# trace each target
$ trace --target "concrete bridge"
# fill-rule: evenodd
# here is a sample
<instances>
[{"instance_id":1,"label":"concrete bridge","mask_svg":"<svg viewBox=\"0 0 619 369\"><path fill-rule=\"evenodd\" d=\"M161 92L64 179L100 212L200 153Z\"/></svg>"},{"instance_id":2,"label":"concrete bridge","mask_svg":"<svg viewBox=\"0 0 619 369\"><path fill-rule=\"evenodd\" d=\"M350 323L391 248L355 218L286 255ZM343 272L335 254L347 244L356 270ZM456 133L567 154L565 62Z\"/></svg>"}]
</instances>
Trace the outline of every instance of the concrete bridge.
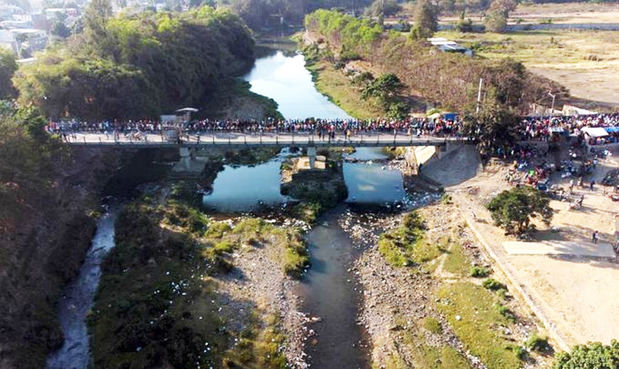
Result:
<instances>
[{"instance_id":1,"label":"concrete bridge","mask_svg":"<svg viewBox=\"0 0 619 369\"><path fill-rule=\"evenodd\" d=\"M109 147L133 149L138 148L187 148L198 149L210 147L227 147L234 148L272 146L321 147L353 146L358 147L435 146L440 147L445 146L449 143L474 143L466 138L448 137L420 136L409 135L402 133L391 134L387 133L358 133L346 139L343 134L339 134L333 139L327 138L319 139L317 135L310 133L252 133L248 134L229 132L223 133L208 133L194 134L186 136L180 141L168 141L163 134L150 133L137 136L132 134L126 135L121 135L115 139L112 134L94 133L75 133L67 135L67 143L72 145Z\"/></svg>"},{"instance_id":2,"label":"concrete bridge","mask_svg":"<svg viewBox=\"0 0 619 369\"><path fill-rule=\"evenodd\" d=\"M436 147L439 153L449 150L448 145L471 144L475 142L465 138L449 137L417 136L400 133L393 134L374 132L368 132L358 133L347 138L341 133L334 138L321 138L311 133L250 133L222 132L218 133L205 133L189 135L183 135L181 140L169 141L163 134L151 133L130 134L117 136L101 133L71 133L66 136L66 142L71 145L78 146L124 149L155 148L178 148L181 159L175 168L175 172L186 173L199 173L204 166L204 162L195 158L195 151L205 148L229 148L234 149L264 147L282 147L293 146L306 148L309 161L310 168L314 167L318 147L392 147L431 146Z\"/></svg>"}]
</instances>

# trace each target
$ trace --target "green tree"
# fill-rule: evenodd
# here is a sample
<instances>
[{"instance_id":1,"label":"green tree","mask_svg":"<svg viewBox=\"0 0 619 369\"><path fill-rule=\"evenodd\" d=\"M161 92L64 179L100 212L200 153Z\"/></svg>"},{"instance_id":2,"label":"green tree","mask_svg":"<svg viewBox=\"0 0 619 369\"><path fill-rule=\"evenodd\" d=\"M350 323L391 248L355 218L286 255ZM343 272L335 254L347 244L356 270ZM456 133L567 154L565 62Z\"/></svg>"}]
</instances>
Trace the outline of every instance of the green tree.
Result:
<instances>
[{"instance_id":1,"label":"green tree","mask_svg":"<svg viewBox=\"0 0 619 369\"><path fill-rule=\"evenodd\" d=\"M364 14L369 17L377 17L381 15L386 16L392 16L398 13L402 9L401 5L394 0L374 0L370 6L365 9Z\"/></svg>"},{"instance_id":2,"label":"green tree","mask_svg":"<svg viewBox=\"0 0 619 369\"><path fill-rule=\"evenodd\" d=\"M455 29L459 32L465 33L466 32L472 32L473 30L472 22L471 18L465 19L465 11L460 12L460 16L459 20L455 23Z\"/></svg>"},{"instance_id":3,"label":"green tree","mask_svg":"<svg viewBox=\"0 0 619 369\"><path fill-rule=\"evenodd\" d=\"M496 225L504 227L509 233L522 234L530 230L530 222L533 217L540 216L545 223L549 223L553 215L553 211L549 204L549 199L546 195L534 188L527 186L521 186L512 189L503 191L491 200L487 207L491 212L492 217Z\"/></svg>"},{"instance_id":4,"label":"green tree","mask_svg":"<svg viewBox=\"0 0 619 369\"><path fill-rule=\"evenodd\" d=\"M90 41L91 45L99 45L103 47L97 51L105 52L105 48L111 40L107 40L107 32L106 28L107 22L113 15L112 6L110 0L92 0L87 6L83 16L84 22L84 29L86 38Z\"/></svg>"},{"instance_id":5,"label":"green tree","mask_svg":"<svg viewBox=\"0 0 619 369\"><path fill-rule=\"evenodd\" d=\"M414 25L411 31L411 37L415 39L422 40L431 37L438 28L438 23L437 19L438 13L437 7L429 0L419 0L416 5L414 15Z\"/></svg>"},{"instance_id":6,"label":"green tree","mask_svg":"<svg viewBox=\"0 0 619 369\"><path fill-rule=\"evenodd\" d=\"M557 353L553 369L614 369L619 368L619 341L613 339L610 345L604 345L598 342L575 346L570 353L566 352Z\"/></svg>"},{"instance_id":7,"label":"green tree","mask_svg":"<svg viewBox=\"0 0 619 369\"><path fill-rule=\"evenodd\" d=\"M401 93L405 86L395 74L391 73L387 73L382 75L379 77L370 81L362 92L362 98L367 99L371 97L374 97L384 102L388 101L397 96Z\"/></svg>"},{"instance_id":8,"label":"green tree","mask_svg":"<svg viewBox=\"0 0 619 369\"><path fill-rule=\"evenodd\" d=\"M491 103L482 107L479 112L469 113L464 116L464 122L463 129L466 136L473 138L477 141L482 148L493 149L515 141L517 138L516 126L519 118L516 114L507 108L495 103Z\"/></svg>"},{"instance_id":9,"label":"green tree","mask_svg":"<svg viewBox=\"0 0 619 369\"><path fill-rule=\"evenodd\" d=\"M51 34L62 38L66 38L71 35L71 31L63 22L59 21L58 21L53 24L53 25L50 31Z\"/></svg>"},{"instance_id":10,"label":"green tree","mask_svg":"<svg viewBox=\"0 0 619 369\"><path fill-rule=\"evenodd\" d=\"M504 32L507 26L507 17L503 11L499 10L491 10L484 18L484 24L486 28L490 31L500 33Z\"/></svg>"},{"instance_id":11,"label":"green tree","mask_svg":"<svg viewBox=\"0 0 619 369\"><path fill-rule=\"evenodd\" d=\"M15 56L12 52L1 47L0 48L0 100L14 98L16 91L11 83L11 79L14 73L18 68Z\"/></svg>"},{"instance_id":12,"label":"green tree","mask_svg":"<svg viewBox=\"0 0 619 369\"><path fill-rule=\"evenodd\" d=\"M382 75L376 79L372 79L367 76L360 82L365 84L365 87L362 92L362 99L376 98L384 111L386 112L388 116L396 118L402 118L408 114L409 110L409 106L401 99L400 95L405 87L405 86L396 75L392 73Z\"/></svg>"}]
</instances>

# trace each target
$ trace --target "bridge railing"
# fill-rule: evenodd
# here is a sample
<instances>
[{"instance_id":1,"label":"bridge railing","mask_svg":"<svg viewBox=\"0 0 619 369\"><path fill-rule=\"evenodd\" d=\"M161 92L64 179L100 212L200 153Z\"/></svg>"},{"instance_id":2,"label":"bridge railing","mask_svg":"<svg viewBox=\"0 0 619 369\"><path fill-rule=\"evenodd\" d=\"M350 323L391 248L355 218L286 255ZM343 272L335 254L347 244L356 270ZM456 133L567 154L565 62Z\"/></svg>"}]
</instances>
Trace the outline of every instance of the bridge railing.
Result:
<instances>
[{"instance_id":1,"label":"bridge railing","mask_svg":"<svg viewBox=\"0 0 619 369\"><path fill-rule=\"evenodd\" d=\"M392 135L379 132L369 132L359 133L350 136L338 135L334 137L330 135L319 137L309 132L300 134L293 132L286 134L260 132L256 135L241 133L225 133L206 135L183 135L179 141L168 141L163 135L151 134L136 136L131 135L119 136L92 133L82 134L71 134L65 137L68 143L79 144L118 145L143 146L203 146L207 145L218 146L252 146L263 145L278 146L293 145L322 146L345 145L380 146L394 146L419 145L426 144L430 146L445 145L449 142L460 143L470 142L469 138L458 137L418 136L419 135L400 134L396 132Z\"/></svg>"}]
</instances>

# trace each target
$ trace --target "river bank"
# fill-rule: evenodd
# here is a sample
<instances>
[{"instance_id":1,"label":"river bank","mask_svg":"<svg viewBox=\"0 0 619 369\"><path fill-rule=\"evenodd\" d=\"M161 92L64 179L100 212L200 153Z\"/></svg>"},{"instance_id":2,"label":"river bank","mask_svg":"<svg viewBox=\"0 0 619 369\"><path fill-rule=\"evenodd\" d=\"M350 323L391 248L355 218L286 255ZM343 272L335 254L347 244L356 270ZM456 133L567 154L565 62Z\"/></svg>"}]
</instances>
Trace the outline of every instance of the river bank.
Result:
<instances>
[{"instance_id":1,"label":"river bank","mask_svg":"<svg viewBox=\"0 0 619 369\"><path fill-rule=\"evenodd\" d=\"M412 264L404 267L391 265L379 249L379 239L384 232L393 232L400 227L401 215L386 216L372 215L353 216L346 221L346 228L353 238L355 247L363 251L350 270L360 282L363 293L359 322L367 331L370 337L372 365L382 368L517 368L524 364L518 356L524 341L533 333L543 330L522 303L508 294L504 298L480 286L483 279L471 277L472 267L484 268L492 278L502 279L500 272L493 270L490 260L481 251L474 238L450 203L439 203L422 207L418 212L425 223L426 230L420 241L414 246L411 256ZM542 367L548 364L548 358L531 352L524 360L525 366Z\"/></svg>"},{"instance_id":2,"label":"river bank","mask_svg":"<svg viewBox=\"0 0 619 369\"><path fill-rule=\"evenodd\" d=\"M47 194L45 198L39 198L40 194L30 195L21 199L20 208L13 211L13 229L0 237L1 248L0 289L4 308L0 323L2 330L0 337L0 368L43 368L48 353L60 347L63 337L58 321L57 307L65 286L76 276L82 264L94 233L100 195L107 180L121 162L121 156L108 150L73 149L59 156L48 170L53 173L50 180L55 184L49 192L41 188L41 193ZM5 202L3 206L11 206L11 202Z\"/></svg>"}]
</instances>

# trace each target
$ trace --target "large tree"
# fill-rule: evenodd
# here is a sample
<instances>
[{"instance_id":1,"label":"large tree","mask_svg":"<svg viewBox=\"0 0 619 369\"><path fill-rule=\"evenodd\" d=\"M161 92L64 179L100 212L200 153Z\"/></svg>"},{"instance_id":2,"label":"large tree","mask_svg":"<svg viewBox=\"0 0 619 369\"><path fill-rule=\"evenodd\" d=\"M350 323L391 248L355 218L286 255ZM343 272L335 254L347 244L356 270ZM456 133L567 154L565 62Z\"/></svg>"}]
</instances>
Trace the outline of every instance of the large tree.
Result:
<instances>
[{"instance_id":1,"label":"large tree","mask_svg":"<svg viewBox=\"0 0 619 369\"><path fill-rule=\"evenodd\" d=\"M437 22L438 11L437 7L429 0L419 0L416 5L414 15L414 26L411 30L411 37L418 39L424 39L432 36L438 29L438 20Z\"/></svg>"},{"instance_id":2,"label":"large tree","mask_svg":"<svg viewBox=\"0 0 619 369\"><path fill-rule=\"evenodd\" d=\"M507 108L496 103L488 103L475 112L464 115L464 134L475 139L481 147L492 150L492 149L514 142L517 138L516 126L519 118L514 112Z\"/></svg>"},{"instance_id":3,"label":"large tree","mask_svg":"<svg viewBox=\"0 0 619 369\"><path fill-rule=\"evenodd\" d=\"M530 230L530 226L531 218L540 216L545 223L549 223L554 211L549 205L549 199L546 195L534 188L527 186L521 186L509 190L503 191L491 200L487 207L491 212L492 217L496 225L504 227L508 233L522 234Z\"/></svg>"},{"instance_id":4,"label":"large tree","mask_svg":"<svg viewBox=\"0 0 619 369\"><path fill-rule=\"evenodd\" d=\"M9 99L15 97L16 92L11 82L11 79L14 73L18 68L15 56L12 52L1 47L0 48L0 100L5 99Z\"/></svg>"}]
</instances>

